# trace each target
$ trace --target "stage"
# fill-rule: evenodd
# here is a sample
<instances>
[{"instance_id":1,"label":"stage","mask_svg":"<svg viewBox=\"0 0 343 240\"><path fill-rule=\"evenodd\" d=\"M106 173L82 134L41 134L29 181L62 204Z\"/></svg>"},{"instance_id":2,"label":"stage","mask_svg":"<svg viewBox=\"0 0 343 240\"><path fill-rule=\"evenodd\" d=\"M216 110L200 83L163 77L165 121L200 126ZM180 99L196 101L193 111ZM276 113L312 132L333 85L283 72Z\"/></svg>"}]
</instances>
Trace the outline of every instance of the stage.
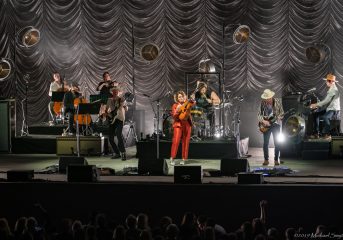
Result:
<instances>
[{"instance_id":1,"label":"stage","mask_svg":"<svg viewBox=\"0 0 343 240\"><path fill-rule=\"evenodd\" d=\"M300 158L283 158L284 163L279 166L275 167L277 169L289 169L293 172L282 176L265 176L266 183L271 184L279 183L288 184L304 183L317 184L339 184L343 183L343 167L342 160L338 159L328 159L324 161L318 160L303 160ZM95 165L99 168L110 168L115 170L115 175L100 176L100 181L111 182L128 182L132 183L136 182L145 183L173 183L173 167L168 162L168 174L165 176L157 176L139 175L134 171L129 174L128 169L137 170L139 161L136 157L136 146L127 148L128 161L122 161L119 159L111 159L110 156L84 156L90 165ZM6 172L9 170L35 170L35 180L66 182L67 178L65 174L56 173L52 174L47 171L50 167L58 165L59 157L54 154L0 154L0 170L1 168L0 178L6 180ZM186 166L190 166L201 165L204 172L203 183L233 184L237 183L237 177L218 176L218 173L214 177L210 177L211 172L216 172L220 170L220 159L189 159ZM251 171L267 169L272 170L275 164L270 160L270 165L262 168L263 156L262 148L249 148L249 154L251 157L247 158L250 166ZM270 157L273 153L273 147L270 150ZM177 158L176 162L180 161Z\"/></svg>"},{"instance_id":2,"label":"stage","mask_svg":"<svg viewBox=\"0 0 343 240\"><path fill-rule=\"evenodd\" d=\"M203 170L202 184L174 184L174 167L168 164L168 174L163 176L137 175L138 162L136 146L126 148L128 160L112 159L108 156L85 156L88 164L95 165L100 169L114 169L115 174L104 174L100 176L97 182L69 183L66 174L48 172L56 170L60 158L55 154L0 154L0 189L3 199L3 206L0 210L13 223L18 216L31 215L35 204L40 203L49 211L49 215L56 219L60 219L66 216L79 219L87 219L91 211L105 212L115 221L119 222L129 214L147 213L153 221L167 215L177 220L185 211L191 211L197 214L206 214L213 217L227 229L236 229L240 226L236 224L258 216L259 200L266 199L272 210L268 212L268 222L281 229L291 223L295 226L301 226L307 229L314 229L318 223L330 225L341 221L342 212L340 207L342 198L343 170L342 160L338 159L314 160L304 160L300 158L281 158L285 163L274 168L274 162L270 160L270 166L262 168L263 153L261 148L249 148L249 163L251 172L263 169L267 172L277 169L291 169L291 173L278 176L264 176L264 184L238 184L237 176L228 177L218 175L220 168L220 159L189 159L186 166L201 165ZM34 170L34 180L27 182L6 182L7 170ZM228 221L227 215L235 217ZM274 149L270 148L270 157ZM286 215L288 218L279 218Z\"/></svg>"}]
</instances>

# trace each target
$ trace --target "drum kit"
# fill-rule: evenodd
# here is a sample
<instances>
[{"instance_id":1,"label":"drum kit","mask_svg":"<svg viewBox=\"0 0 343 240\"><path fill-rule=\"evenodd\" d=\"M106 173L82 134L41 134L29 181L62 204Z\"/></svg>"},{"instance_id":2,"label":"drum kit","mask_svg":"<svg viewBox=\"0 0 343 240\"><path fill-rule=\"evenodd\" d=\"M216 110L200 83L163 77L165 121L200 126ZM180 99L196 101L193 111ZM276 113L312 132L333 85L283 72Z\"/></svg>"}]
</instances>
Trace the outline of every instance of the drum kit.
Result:
<instances>
[{"instance_id":1,"label":"drum kit","mask_svg":"<svg viewBox=\"0 0 343 240\"><path fill-rule=\"evenodd\" d=\"M191 111L192 121L192 128L191 141L199 141L208 140L216 138L227 138L227 139L235 137L239 134L240 113L240 103L244 100L242 96L237 97L233 97L230 93L230 91L225 91L223 96L223 100L220 104L211 106L207 108L203 108L196 105L192 107ZM163 110L162 136L166 139L171 139L173 135L173 118L171 114L170 110Z\"/></svg>"}]
</instances>

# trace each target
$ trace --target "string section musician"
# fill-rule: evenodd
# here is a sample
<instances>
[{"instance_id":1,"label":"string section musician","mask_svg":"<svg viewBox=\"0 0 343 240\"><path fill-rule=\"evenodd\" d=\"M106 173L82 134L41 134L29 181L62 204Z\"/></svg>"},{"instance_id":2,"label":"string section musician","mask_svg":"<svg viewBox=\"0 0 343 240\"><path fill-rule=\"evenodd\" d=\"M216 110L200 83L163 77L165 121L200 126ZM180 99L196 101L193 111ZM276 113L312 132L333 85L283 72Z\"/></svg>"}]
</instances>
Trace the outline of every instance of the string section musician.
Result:
<instances>
[{"instance_id":1,"label":"string section musician","mask_svg":"<svg viewBox=\"0 0 343 240\"><path fill-rule=\"evenodd\" d=\"M118 95L120 90L118 86L113 86L110 90L113 96L107 100L106 109L106 114L109 121L109 141L114 153L111 159L121 158L124 162L126 159L126 151L124 146L124 142L122 133L123 127L125 120L125 113L128 109L125 102L124 98L123 98ZM116 137L118 141L118 145L114 142L114 137Z\"/></svg>"},{"instance_id":2,"label":"string section musician","mask_svg":"<svg viewBox=\"0 0 343 240\"><path fill-rule=\"evenodd\" d=\"M284 111L282 105L281 99L277 98L274 98L275 93L269 89L265 89L261 97L261 102L259 107L257 116L259 123L260 130L263 134L263 146L264 160L263 165L269 165L269 142L271 134L273 134L274 146L275 146L274 153L274 165L280 165L279 159L279 155L280 151L279 144L276 137L280 134L280 124L284 114Z\"/></svg>"},{"instance_id":3,"label":"string section musician","mask_svg":"<svg viewBox=\"0 0 343 240\"><path fill-rule=\"evenodd\" d=\"M110 97L112 96L111 89L112 87L117 86L118 86L118 82L114 81L112 81L110 76L109 72L104 72L103 75L103 80L100 82L99 83L96 89L96 90L100 92L101 95L105 95L106 97Z\"/></svg>"},{"instance_id":4,"label":"string section musician","mask_svg":"<svg viewBox=\"0 0 343 240\"><path fill-rule=\"evenodd\" d=\"M188 158L189 145L191 134L192 120L190 112L191 111L191 107L195 105L195 101L191 99L192 100L187 100L187 96L184 91L179 91L174 95L174 100L175 102L172 106L173 128L173 134L171 150L170 164L175 165L174 160L177 154L181 138L182 138L182 161L179 163L183 166Z\"/></svg>"},{"instance_id":5,"label":"string section musician","mask_svg":"<svg viewBox=\"0 0 343 240\"><path fill-rule=\"evenodd\" d=\"M64 112L68 120L68 133L72 134L75 133L74 123L75 107L75 99L80 97L81 96L79 88L77 83L70 83L72 84L68 85L67 86L68 91L66 92L65 93L63 101L64 108Z\"/></svg>"},{"instance_id":6,"label":"string section musician","mask_svg":"<svg viewBox=\"0 0 343 240\"><path fill-rule=\"evenodd\" d=\"M56 118L56 113L54 109L55 102L51 100L52 94L54 92L60 91L62 90L63 92L63 85L61 79L60 74L56 72L54 72L52 76L53 76L53 81L50 83L49 92L48 94L50 98L50 101L48 107L50 115L52 119L52 121L48 122L51 124L49 125L54 125L57 123Z\"/></svg>"}]
</instances>

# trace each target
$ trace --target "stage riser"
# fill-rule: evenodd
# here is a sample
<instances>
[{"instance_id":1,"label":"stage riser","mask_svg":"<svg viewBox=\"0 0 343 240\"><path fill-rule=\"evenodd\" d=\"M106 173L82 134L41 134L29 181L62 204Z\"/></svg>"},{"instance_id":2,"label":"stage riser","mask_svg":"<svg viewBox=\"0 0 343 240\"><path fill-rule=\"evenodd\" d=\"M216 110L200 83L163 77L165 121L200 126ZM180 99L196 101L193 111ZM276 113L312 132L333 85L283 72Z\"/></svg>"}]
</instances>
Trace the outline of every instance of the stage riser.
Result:
<instances>
[{"instance_id":1,"label":"stage riser","mask_svg":"<svg viewBox=\"0 0 343 240\"><path fill-rule=\"evenodd\" d=\"M54 138L43 138L23 137L20 137L16 138L12 138L12 153L21 154L37 154L35 153L44 154L56 154L56 139Z\"/></svg>"},{"instance_id":2,"label":"stage riser","mask_svg":"<svg viewBox=\"0 0 343 240\"><path fill-rule=\"evenodd\" d=\"M80 136L80 154L85 155L102 155L104 152L104 137L86 136ZM56 138L57 144L57 155L73 155L77 154L77 139L75 136L71 137L65 137L61 136Z\"/></svg>"},{"instance_id":3,"label":"stage riser","mask_svg":"<svg viewBox=\"0 0 343 240\"><path fill-rule=\"evenodd\" d=\"M237 158L238 154L236 142L232 141L220 141L212 140L214 141L198 142L191 142L189 149L189 159L210 159L233 158ZM137 144L137 157L146 159L147 158L156 158L156 141L139 141ZM164 141L160 141L160 147L159 152L161 158L170 158L171 145L171 141ZM180 143L177 158L181 159L182 143Z\"/></svg>"}]
</instances>

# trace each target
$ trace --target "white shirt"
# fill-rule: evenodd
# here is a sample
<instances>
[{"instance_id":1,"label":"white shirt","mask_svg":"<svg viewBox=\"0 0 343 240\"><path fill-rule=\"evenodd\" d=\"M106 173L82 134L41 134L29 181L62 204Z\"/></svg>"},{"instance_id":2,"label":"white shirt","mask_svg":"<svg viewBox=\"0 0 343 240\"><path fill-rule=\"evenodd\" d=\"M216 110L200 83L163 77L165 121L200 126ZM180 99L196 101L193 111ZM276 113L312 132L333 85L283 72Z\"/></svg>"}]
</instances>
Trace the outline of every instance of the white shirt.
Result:
<instances>
[{"instance_id":1,"label":"white shirt","mask_svg":"<svg viewBox=\"0 0 343 240\"><path fill-rule=\"evenodd\" d=\"M320 107L326 106L325 105L329 104L326 109L327 111L331 110L338 111L340 110L340 95L337 87L335 84L331 86L327 92L326 98L316 104Z\"/></svg>"},{"instance_id":2,"label":"white shirt","mask_svg":"<svg viewBox=\"0 0 343 240\"><path fill-rule=\"evenodd\" d=\"M54 92L61 88L62 88L62 84L59 83L55 81L51 83L50 86L49 90L49 94L50 98L52 96L52 92Z\"/></svg>"},{"instance_id":3,"label":"white shirt","mask_svg":"<svg viewBox=\"0 0 343 240\"><path fill-rule=\"evenodd\" d=\"M125 112L127 108L125 107L126 105L126 103L123 98L118 97L117 96L115 100L112 98L108 98L107 105L107 109L110 109L112 111L116 108L118 108L117 115L117 119L124 122L125 120ZM117 113L113 113L114 116ZM120 101L117 100L120 99Z\"/></svg>"}]
</instances>

